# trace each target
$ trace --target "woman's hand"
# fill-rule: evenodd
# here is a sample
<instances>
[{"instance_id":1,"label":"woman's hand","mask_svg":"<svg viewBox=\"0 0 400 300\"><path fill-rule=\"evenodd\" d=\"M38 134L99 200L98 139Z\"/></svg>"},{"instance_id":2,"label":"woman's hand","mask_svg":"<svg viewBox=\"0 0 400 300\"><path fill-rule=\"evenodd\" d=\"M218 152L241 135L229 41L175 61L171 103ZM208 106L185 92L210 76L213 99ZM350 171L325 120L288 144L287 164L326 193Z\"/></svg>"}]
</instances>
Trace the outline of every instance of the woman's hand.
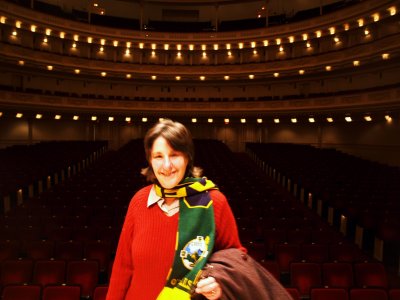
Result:
<instances>
[{"instance_id":1,"label":"woman's hand","mask_svg":"<svg viewBox=\"0 0 400 300\"><path fill-rule=\"evenodd\" d=\"M222 291L220 286L218 282L216 281L214 277L206 277L208 278L201 279L198 283L195 292L199 294L201 294L205 297L210 300L215 300L219 299L222 295Z\"/></svg>"}]
</instances>

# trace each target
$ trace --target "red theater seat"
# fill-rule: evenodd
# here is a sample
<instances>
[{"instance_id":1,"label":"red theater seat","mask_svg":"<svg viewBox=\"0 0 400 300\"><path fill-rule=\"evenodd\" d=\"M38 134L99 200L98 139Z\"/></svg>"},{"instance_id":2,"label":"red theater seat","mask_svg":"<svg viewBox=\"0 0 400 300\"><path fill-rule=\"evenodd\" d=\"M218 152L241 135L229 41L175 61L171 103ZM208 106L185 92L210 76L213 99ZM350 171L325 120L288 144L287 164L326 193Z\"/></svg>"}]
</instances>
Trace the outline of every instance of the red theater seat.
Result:
<instances>
[{"instance_id":1,"label":"red theater seat","mask_svg":"<svg viewBox=\"0 0 400 300\"><path fill-rule=\"evenodd\" d=\"M97 261L91 260L81 260L79 261L72 261L68 262L67 267L67 272L66 276L67 278L66 283L72 285L80 285L81 289L81 297L92 297L93 295L94 289L98 283L99 275L99 265Z\"/></svg>"},{"instance_id":2,"label":"red theater seat","mask_svg":"<svg viewBox=\"0 0 400 300\"><path fill-rule=\"evenodd\" d=\"M353 268L352 264L343 262L337 262L333 263L325 263L322 265L323 285L333 288L333 287L338 288L343 288L347 289L354 286L354 279Z\"/></svg>"},{"instance_id":3,"label":"red theater seat","mask_svg":"<svg viewBox=\"0 0 400 300\"><path fill-rule=\"evenodd\" d=\"M42 300L81 300L81 290L80 286L62 285L50 285L43 288Z\"/></svg>"},{"instance_id":4,"label":"red theater seat","mask_svg":"<svg viewBox=\"0 0 400 300\"><path fill-rule=\"evenodd\" d=\"M105 300L106 298L107 293L108 289L108 286L97 286L94 291L93 298L93 300Z\"/></svg>"},{"instance_id":5,"label":"red theater seat","mask_svg":"<svg viewBox=\"0 0 400 300\"><path fill-rule=\"evenodd\" d=\"M45 286L51 284L61 284L65 282L66 272L66 262L63 260L41 260L36 262L34 266L33 279L33 283Z\"/></svg>"},{"instance_id":6,"label":"red theater seat","mask_svg":"<svg viewBox=\"0 0 400 300\"><path fill-rule=\"evenodd\" d=\"M33 260L6 260L1 263L1 268L0 285L18 284L22 284L31 282L33 269Z\"/></svg>"},{"instance_id":7,"label":"red theater seat","mask_svg":"<svg viewBox=\"0 0 400 300\"><path fill-rule=\"evenodd\" d=\"M41 298L41 286L39 285L8 285L3 288L2 292L1 297L2 300L40 300Z\"/></svg>"},{"instance_id":8,"label":"red theater seat","mask_svg":"<svg viewBox=\"0 0 400 300\"><path fill-rule=\"evenodd\" d=\"M302 297L308 297L312 288L321 287L321 269L319 264L315 263L291 263L290 268L290 276L291 286L297 288L299 292Z\"/></svg>"},{"instance_id":9,"label":"red theater seat","mask_svg":"<svg viewBox=\"0 0 400 300\"><path fill-rule=\"evenodd\" d=\"M364 263L358 263L354 265L354 270L356 285L359 287L371 287L388 288L388 283L387 274L383 264L378 262L368 262Z\"/></svg>"},{"instance_id":10,"label":"red theater seat","mask_svg":"<svg viewBox=\"0 0 400 300\"><path fill-rule=\"evenodd\" d=\"M337 288L315 288L311 290L311 295L310 299L313 300L349 300L348 293L345 289Z\"/></svg>"},{"instance_id":11,"label":"red theater seat","mask_svg":"<svg viewBox=\"0 0 400 300\"><path fill-rule=\"evenodd\" d=\"M350 300L388 300L388 296L386 290L382 289L374 289L370 288L360 289L357 288L350 290Z\"/></svg>"}]
</instances>

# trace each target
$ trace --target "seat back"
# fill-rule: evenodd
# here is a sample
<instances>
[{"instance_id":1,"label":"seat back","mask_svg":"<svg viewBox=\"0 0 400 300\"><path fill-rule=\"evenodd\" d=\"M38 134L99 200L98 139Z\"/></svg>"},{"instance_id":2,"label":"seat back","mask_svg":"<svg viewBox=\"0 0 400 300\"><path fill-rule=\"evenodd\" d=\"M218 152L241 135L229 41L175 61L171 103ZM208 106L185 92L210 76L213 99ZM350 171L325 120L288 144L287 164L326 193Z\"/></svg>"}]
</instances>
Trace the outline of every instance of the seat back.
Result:
<instances>
[{"instance_id":1,"label":"seat back","mask_svg":"<svg viewBox=\"0 0 400 300\"><path fill-rule=\"evenodd\" d=\"M17 299L26 300L40 300L41 298L41 286L37 285L8 285L3 288L2 292L1 297L2 300L19 300Z\"/></svg>"}]
</instances>

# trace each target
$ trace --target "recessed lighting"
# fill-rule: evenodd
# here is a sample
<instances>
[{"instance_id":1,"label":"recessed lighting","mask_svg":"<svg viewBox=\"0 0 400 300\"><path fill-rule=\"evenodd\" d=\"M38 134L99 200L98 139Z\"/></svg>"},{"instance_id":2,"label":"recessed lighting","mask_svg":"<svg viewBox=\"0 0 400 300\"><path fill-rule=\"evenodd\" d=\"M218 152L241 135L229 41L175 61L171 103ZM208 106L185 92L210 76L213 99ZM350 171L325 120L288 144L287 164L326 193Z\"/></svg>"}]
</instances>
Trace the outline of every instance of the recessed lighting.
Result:
<instances>
[{"instance_id":1,"label":"recessed lighting","mask_svg":"<svg viewBox=\"0 0 400 300\"><path fill-rule=\"evenodd\" d=\"M199 76L200 80L204 81L205 80L205 76L200 76L200 78Z\"/></svg>"},{"instance_id":2,"label":"recessed lighting","mask_svg":"<svg viewBox=\"0 0 400 300\"><path fill-rule=\"evenodd\" d=\"M208 118L207 122L209 123L213 123L213 119L212 118Z\"/></svg>"},{"instance_id":3,"label":"recessed lighting","mask_svg":"<svg viewBox=\"0 0 400 300\"><path fill-rule=\"evenodd\" d=\"M346 122L352 122L352 118L350 116L346 116L345 118Z\"/></svg>"},{"instance_id":4,"label":"recessed lighting","mask_svg":"<svg viewBox=\"0 0 400 300\"><path fill-rule=\"evenodd\" d=\"M126 117L125 120L127 122L131 122L131 117Z\"/></svg>"},{"instance_id":5,"label":"recessed lighting","mask_svg":"<svg viewBox=\"0 0 400 300\"><path fill-rule=\"evenodd\" d=\"M355 60L354 62L353 60L353 65L355 66L359 66L360 65L360 61L359 60Z\"/></svg>"},{"instance_id":6,"label":"recessed lighting","mask_svg":"<svg viewBox=\"0 0 400 300\"><path fill-rule=\"evenodd\" d=\"M249 74L251 75L248 75L249 79L254 79L255 76L253 74Z\"/></svg>"},{"instance_id":7,"label":"recessed lighting","mask_svg":"<svg viewBox=\"0 0 400 300\"><path fill-rule=\"evenodd\" d=\"M390 54L388 53L383 53L382 55L382 59L386 60L390 58Z\"/></svg>"},{"instance_id":8,"label":"recessed lighting","mask_svg":"<svg viewBox=\"0 0 400 300\"><path fill-rule=\"evenodd\" d=\"M22 118L23 114L21 113L17 113L16 116L16 118Z\"/></svg>"},{"instance_id":9,"label":"recessed lighting","mask_svg":"<svg viewBox=\"0 0 400 300\"><path fill-rule=\"evenodd\" d=\"M104 77L108 76L107 75L107 73L105 72L101 72L101 76Z\"/></svg>"},{"instance_id":10,"label":"recessed lighting","mask_svg":"<svg viewBox=\"0 0 400 300\"><path fill-rule=\"evenodd\" d=\"M36 119L41 119L43 115L41 114L36 114Z\"/></svg>"},{"instance_id":11,"label":"recessed lighting","mask_svg":"<svg viewBox=\"0 0 400 300\"><path fill-rule=\"evenodd\" d=\"M80 74L80 69L76 69L74 70L75 74Z\"/></svg>"},{"instance_id":12,"label":"recessed lighting","mask_svg":"<svg viewBox=\"0 0 400 300\"><path fill-rule=\"evenodd\" d=\"M291 122L293 123L297 123L297 118L291 118Z\"/></svg>"},{"instance_id":13,"label":"recessed lighting","mask_svg":"<svg viewBox=\"0 0 400 300\"><path fill-rule=\"evenodd\" d=\"M280 124L280 119L279 118L275 118L274 121L274 123L278 124L279 122Z\"/></svg>"},{"instance_id":14,"label":"recessed lighting","mask_svg":"<svg viewBox=\"0 0 400 300\"><path fill-rule=\"evenodd\" d=\"M301 69L300 71L299 69L299 74L302 75L305 73L305 70Z\"/></svg>"},{"instance_id":15,"label":"recessed lighting","mask_svg":"<svg viewBox=\"0 0 400 300\"><path fill-rule=\"evenodd\" d=\"M31 25L30 29L32 33L33 32L36 32L37 26L35 25Z\"/></svg>"},{"instance_id":16,"label":"recessed lighting","mask_svg":"<svg viewBox=\"0 0 400 300\"><path fill-rule=\"evenodd\" d=\"M148 118L144 117L142 119L143 124L144 122L145 124L148 120Z\"/></svg>"},{"instance_id":17,"label":"recessed lighting","mask_svg":"<svg viewBox=\"0 0 400 300\"><path fill-rule=\"evenodd\" d=\"M308 119L310 123L315 123L315 118L313 117L309 117L309 119Z\"/></svg>"},{"instance_id":18,"label":"recessed lighting","mask_svg":"<svg viewBox=\"0 0 400 300\"><path fill-rule=\"evenodd\" d=\"M51 71L52 69L53 71L53 66L52 65L48 65L47 68L47 70Z\"/></svg>"},{"instance_id":19,"label":"recessed lighting","mask_svg":"<svg viewBox=\"0 0 400 300\"><path fill-rule=\"evenodd\" d=\"M51 32L52 30L48 28L46 28L45 33L46 35L50 36L51 34Z\"/></svg>"},{"instance_id":20,"label":"recessed lighting","mask_svg":"<svg viewBox=\"0 0 400 300\"><path fill-rule=\"evenodd\" d=\"M60 120L61 119L61 115L57 115L59 114L55 115L54 117L56 120Z\"/></svg>"},{"instance_id":21,"label":"recessed lighting","mask_svg":"<svg viewBox=\"0 0 400 300\"><path fill-rule=\"evenodd\" d=\"M328 66L325 67L326 71L331 71L332 69L332 67L328 65Z\"/></svg>"},{"instance_id":22,"label":"recessed lighting","mask_svg":"<svg viewBox=\"0 0 400 300\"><path fill-rule=\"evenodd\" d=\"M92 116L91 119L92 121L96 121L97 120L97 116Z\"/></svg>"},{"instance_id":23,"label":"recessed lighting","mask_svg":"<svg viewBox=\"0 0 400 300\"><path fill-rule=\"evenodd\" d=\"M243 124L246 123L246 119L244 118L243 118L239 121Z\"/></svg>"},{"instance_id":24,"label":"recessed lighting","mask_svg":"<svg viewBox=\"0 0 400 300\"><path fill-rule=\"evenodd\" d=\"M225 124L229 124L230 121L229 118L225 118L224 121Z\"/></svg>"},{"instance_id":25,"label":"recessed lighting","mask_svg":"<svg viewBox=\"0 0 400 300\"><path fill-rule=\"evenodd\" d=\"M75 115L73 116L73 120L77 121L78 119L79 121L79 116Z\"/></svg>"},{"instance_id":26,"label":"recessed lighting","mask_svg":"<svg viewBox=\"0 0 400 300\"><path fill-rule=\"evenodd\" d=\"M21 67L22 66L26 63L22 60L19 60L18 63Z\"/></svg>"},{"instance_id":27,"label":"recessed lighting","mask_svg":"<svg viewBox=\"0 0 400 300\"><path fill-rule=\"evenodd\" d=\"M157 76L153 75L151 77L152 80L156 80L157 78Z\"/></svg>"},{"instance_id":28,"label":"recessed lighting","mask_svg":"<svg viewBox=\"0 0 400 300\"><path fill-rule=\"evenodd\" d=\"M392 122L392 117L389 115L385 115L385 118L387 122Z\"/></svg>"},{"instance_id":29,"label":"recessed lighting","mask_svg":"<svg viewBox=\"0 0 400 300\"><path fill-rule=\"evenodd\" d=\"M226 76L228 75L224 76L224 80L229 80L230 78L230 76Z\"/></svg>"},{"instance_id":30,"label":"recessed lighting","mask_svg":"<svg viewBox=\"0 0 400 300\"><path fill-rule=\"evenodd\" d=\"M372 121L372 117L368 115L366 116L364 116L364 120L368 122Z\"/></svg>"},{"instance_id":31,"label":"recessed lighting","mask_svg":"<svg viewBox=\"0 0 400 300\"><path fill-rule=\"evenodd\" d=\"M326 118L327 122L332 123L334 121L332 117L328 117Z\"/></svg>"},{"instance_id":32,"label":"recessed lighting","mask_svg":"<svg viewBox=\"0 0 400 300\"><path fill-rule=\"evenodd\" d=\"M108 119L108 121L112 122L113 120L114 122L114 117L113 116L109 116Z\"/></svg>"},{"instance_id":33,"label":"recessed lighting","mask_svg":"<svg viewBox=\"0 0 400 300\"><path fill-rule=\"evenodd\" d=\"M272 75L277 78L278 76L279 78L279 73L277 72L276 72Z\"/></svg>"},{"instance_id":34,"label":"recessed lighting","mask_svg":"<svg viewBox=\"0 0 400 300\"><path fill-rule=\"evenodd\" d=\"M197 123L197 118L192 118L192 123Z\"/></svg>"},{"instance_id":35,"label":"recessed lighting","mask_svg":"<svg viewBox=\"0 0 400 300\"><path fill-rule=\"evenodd\" d=\"M129 79L132 77L131 74L126 74L126 78Z\"/></svg>"},{"instance_id":36,"label":"recessed lighting","mask_svg":"<svg viewBox=\"0 0 400 300\"><path fill-rule=\"evenodd\" d=\"M174 78L178 81L181 80L181 76L177 76Z\"/></svg>"},{"instance_id":37,"label":"recessed lighting","mask_svg":"<svg viewBox=\"0 0 400 300\"><path fill-rule=\"evenodd\" d=\"M257 119L257 123L261 124L262 122L263 124L263 119L259 118Z\"/></svg>"}]
</instances>

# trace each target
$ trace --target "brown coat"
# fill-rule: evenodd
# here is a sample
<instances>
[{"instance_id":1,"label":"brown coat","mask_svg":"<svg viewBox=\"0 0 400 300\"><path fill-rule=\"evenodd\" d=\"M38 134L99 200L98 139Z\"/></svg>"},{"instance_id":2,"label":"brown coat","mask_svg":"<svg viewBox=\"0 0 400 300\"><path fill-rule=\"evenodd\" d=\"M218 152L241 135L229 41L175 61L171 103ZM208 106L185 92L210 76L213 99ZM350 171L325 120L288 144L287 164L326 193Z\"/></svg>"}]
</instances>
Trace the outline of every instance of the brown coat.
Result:
<instances>
[{"instance_id":1,"label":"brown coat","mask_svg":"<svg viewBox=\"0 0 400 300\"><path fill-rule=\"evenodd\" d=\"M202 276L206 277L211 276L215 278L220 285L222 290L222 296L219 300L292 300L292 298L281 284L276 280L274 276L270 273L251 257L240 250L234 248L217 251L208 259L207 265ZM191 298L197 300L206 299L201 295L195 295Z\"/></svg>"}]
</instances>

